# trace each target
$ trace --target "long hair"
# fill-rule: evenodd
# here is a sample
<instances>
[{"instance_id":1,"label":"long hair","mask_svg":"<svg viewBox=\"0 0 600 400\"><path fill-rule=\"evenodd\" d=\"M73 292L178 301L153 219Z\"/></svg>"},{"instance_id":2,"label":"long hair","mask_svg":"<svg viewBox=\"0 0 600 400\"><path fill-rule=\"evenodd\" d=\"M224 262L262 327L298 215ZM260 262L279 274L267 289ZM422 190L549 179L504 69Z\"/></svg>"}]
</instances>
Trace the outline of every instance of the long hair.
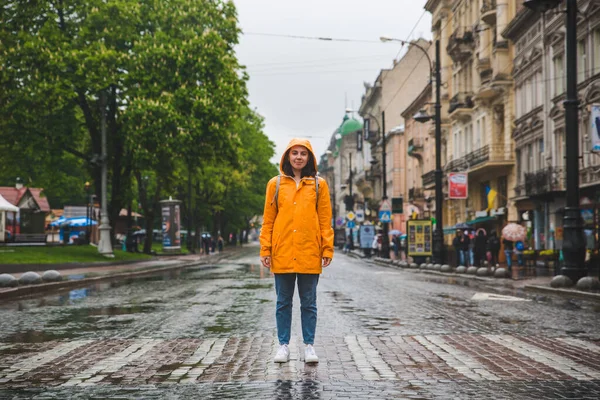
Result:
<instances>
[{"instance_id":1,"label":"long hair","mask_svg":"<svg viewBox=\"0 0 600 400\"><path fill-rule=\"evenodd\" d=\"M302 169L301 174L301 178L306 177L312 177L316 176L317 170L316 172L314 157L313 153L310 151L308 151L308 160L306 166ZM282 169L285 174L290 176L294 176L293 169L289 160L289 153L291 149L288 149L283 158L283 164Z\"/></svg>"}]
</instances>

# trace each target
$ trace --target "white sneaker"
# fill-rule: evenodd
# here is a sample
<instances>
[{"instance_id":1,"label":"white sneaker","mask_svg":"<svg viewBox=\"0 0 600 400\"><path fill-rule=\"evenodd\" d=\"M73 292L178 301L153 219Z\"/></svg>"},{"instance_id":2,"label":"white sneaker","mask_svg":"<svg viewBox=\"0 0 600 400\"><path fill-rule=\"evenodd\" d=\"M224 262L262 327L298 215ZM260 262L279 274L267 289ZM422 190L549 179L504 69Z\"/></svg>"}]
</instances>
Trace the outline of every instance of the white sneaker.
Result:
<instances>
[{"instance_id":1,"label":"white sneaker","mask_svg":"<svg viewBox=\"0 0 600 400\"><path fill-rule=\"evenodd\" d=\"M305 363L318 363L319 359L315 352L313 345L307 344L305 350Z\"/></svg>"},{"instance_id":2,"label":"white sneaker","mask_svg":"<svg viewBox=\"0 0 600 400\"><path fill-rule=\"evenodd\" d=\"M289 361L290 352L287 344L283 344L285 345L280 345L280 346L274 359L275 364L276 363L285 363Z\"/></svg>"}]
</instances>

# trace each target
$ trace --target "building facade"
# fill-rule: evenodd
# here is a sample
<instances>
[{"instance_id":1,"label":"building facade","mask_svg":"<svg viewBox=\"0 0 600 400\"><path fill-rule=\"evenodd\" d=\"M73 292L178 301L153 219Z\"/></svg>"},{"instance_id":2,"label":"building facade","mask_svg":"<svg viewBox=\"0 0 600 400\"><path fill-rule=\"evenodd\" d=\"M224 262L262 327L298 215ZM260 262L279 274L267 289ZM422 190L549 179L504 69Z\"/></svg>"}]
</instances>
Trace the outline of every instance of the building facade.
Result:
<instances>
[{"instance_id":1,"label":"building facade","mask_svg":"<svg viewBox=\"0 0 600 400\"><path fill-rule=\"evenodd\" d=\"M512 73L515 85L515 113L513 121L516 153L516 179L513 199L518 211L518 219L528 226L532 234L531 246L537 249L562 248L562 231L565 201L565 120L563 104L566 90L565 23L564 13L536 13L523 7L510 22L502 35L511 40L515 48L514 67ZM591 151L592 137L598 133L591 130L590 110L592 104L600 104L600 3L594 0L578 1L579 13L577 32L577 75L580 104L579 145L581 158L580 170L581 205L587 249L598 249L600 166L600 155Z\"/></svg>"},{"instance_id":2,"label":"building facade","mask_svg":"<svg viewBox=\"0 0 600 400\"><path fill-rule=\"evenodd\" d=\"M448 173L465 173L468 180L468 195L466 199L451 199L445 194L444 225L448 234L453 226L463 222L474 228L499 231L506 221L516 219L516 209L509 201L509 187L514 187L514 173L515 159L512 137L513 106L514 96L512 78L512 44L501 35L517 8L517 0L429 0L424 7L433 15L432 26L434 40L440 40L443 55L441 60L443 144L442 161L446 183Z\"/></svg>"},{"instance_id":3,"label":"building facade","mask_svg":"<svg viewBox=\"0 0 600 400\"><path fill-rule=\"evenodd\" d=\"M393 68L382 70L372 86L367 83L358 113L365 120L369 131L366 138L365 147L368 141L372 157L360 186L364 196L371 199L376 212L384 195L382 178L386 176L386 191L385 195L390 201L394 198L408 199L407 172L406 168L408 156L408 141L405 135L405 121L401 114L412 101L420 94L430 77L430 66L427 54L414 45L410 44L404 56L399 60L395 62ZM401 214L393 214L390 228L405 232L406 213ZM431 46L431 42L424 39L420 39L414 42L427 51ZM385 175L383 171L383 157L384 143L385 139Z\"/></svg>"}]
</instances>

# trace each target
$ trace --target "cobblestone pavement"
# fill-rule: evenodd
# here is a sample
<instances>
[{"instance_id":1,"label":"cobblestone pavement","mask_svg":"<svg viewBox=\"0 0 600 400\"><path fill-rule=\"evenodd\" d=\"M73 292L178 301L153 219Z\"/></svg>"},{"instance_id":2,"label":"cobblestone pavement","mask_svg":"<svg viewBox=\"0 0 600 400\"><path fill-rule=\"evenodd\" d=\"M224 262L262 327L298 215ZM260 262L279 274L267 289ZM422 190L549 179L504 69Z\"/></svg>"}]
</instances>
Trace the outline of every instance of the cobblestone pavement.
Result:
<instances>
[{"instance_id":1,"label":"cobblestone pavement","mask_svg":"<svg viewBox=\"0 0 600 400\"><path fill-rule=\"evenodd\" d=\"M271 362L276 349L273 281L269 271L257 266L257 247L249 247L234 259L177 273L118 283L108 283L37 299L21 300L0 305L0 399L86 399L90 398L143 399L394 399L481 399L600 399L600 324L597 305L567 299L555 300L545 297L525 297L520 292L516 298L485 297L491 289L433 282L409 272L382 267L339 255L322 276L319 286L319 316L316 349L321 361L316 365L304 364L298 303L296 298L290 363L281 365Z\"/></svg>"}]
</instances>

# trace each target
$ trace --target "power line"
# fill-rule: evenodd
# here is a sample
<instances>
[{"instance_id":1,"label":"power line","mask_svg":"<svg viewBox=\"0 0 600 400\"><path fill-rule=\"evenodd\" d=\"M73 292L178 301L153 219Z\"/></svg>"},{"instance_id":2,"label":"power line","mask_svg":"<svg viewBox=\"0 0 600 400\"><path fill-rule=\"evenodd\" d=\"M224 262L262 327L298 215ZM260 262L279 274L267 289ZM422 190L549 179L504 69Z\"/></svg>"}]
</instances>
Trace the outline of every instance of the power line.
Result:
<instances>
[{"instance_id":1,"label":"power line","mask_svg":"<svg viewBox=\"0 0 600 400\"><path fill-rule=\"evenodd\" d=\"M243 32L244 35L260 36L273 37L277 37L294 39L315 40L320 41L339 42L362 43L382 43L378 40L364 40L360 39L338 38L325 37L313 36L293 35L285 34L267 33L255 32Z\"/></svg>"}]
</instances>

